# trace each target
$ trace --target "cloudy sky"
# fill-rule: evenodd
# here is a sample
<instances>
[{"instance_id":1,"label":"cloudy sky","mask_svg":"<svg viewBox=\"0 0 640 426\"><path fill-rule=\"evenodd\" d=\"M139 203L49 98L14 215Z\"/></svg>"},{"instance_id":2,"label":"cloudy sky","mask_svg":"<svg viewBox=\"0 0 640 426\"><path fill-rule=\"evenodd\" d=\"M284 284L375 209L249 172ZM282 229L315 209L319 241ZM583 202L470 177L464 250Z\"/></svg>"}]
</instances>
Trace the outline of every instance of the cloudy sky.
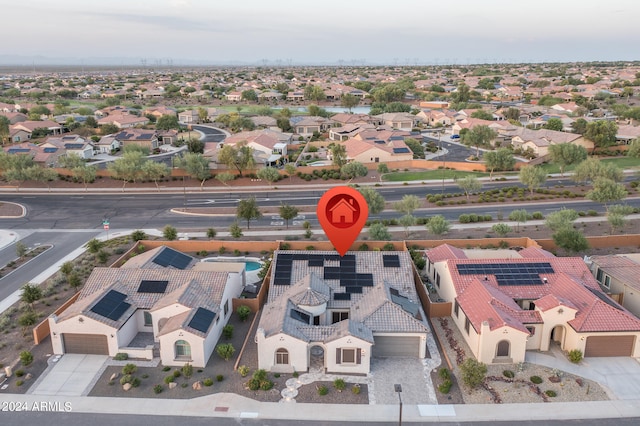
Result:
<instances>
[{"instance_id":1,"label":"cloudy sky","mask_svg":"<svg viewBox=\"0 0 640 426\"><path fill-rule=\"evenodd\" d=\"M633 23L640 14L640 2L636 0L580 0L538 0L534 2L507 0L468 0L446 1L420 0L242 0L238 1L220 0L0 0L3 19L0 28L0 61L13 57L75 58L87 63L102 59L140 64L143 59L149 63L219 63L280 64L320 63L417 64L617 60L639 60L640 25Z\"/></svg>"}]
</instances>

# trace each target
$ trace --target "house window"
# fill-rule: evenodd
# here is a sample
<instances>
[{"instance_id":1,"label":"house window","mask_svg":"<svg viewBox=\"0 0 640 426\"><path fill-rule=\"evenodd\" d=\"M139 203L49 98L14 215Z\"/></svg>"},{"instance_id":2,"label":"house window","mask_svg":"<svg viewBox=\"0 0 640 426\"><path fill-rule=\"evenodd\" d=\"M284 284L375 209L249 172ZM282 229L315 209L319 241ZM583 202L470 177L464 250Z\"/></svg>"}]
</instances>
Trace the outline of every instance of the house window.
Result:
<instances>
[{"instance_id":1,"label":"house window","mask_svg":"<svg viewBox=\"0 0 640 426\"><path fill-rule=\"evenodd\" d=\"M530 335L531 336L535 335L535 331L536 331L535 327L529 326L528 326L525 328L529 331Z\"/></svg>"},{"instance_id":2,"label":"house window","mask_svg":"<svg viewBox=\"0 0 640 426\"><path fill-rule=\"evenodd\" d=\"M347 311L341 311L335 312L335 310L332 314L332 324L345 320L349 318L349 312Z\"/></svg>"},{"instance_id":3,"label":"house window","mask_svg":"<svg viewBox=\"0 0 640 426\"><path fill-rule=\"evenodd\" d=\"M597 270L596 278L599 283L602 283L603 281L603 271L600 269Z\"/></svg>"},{"instance_id":4,"label":"house window","mask_svg":"<svg viewBox=\"0 0 640 426\"><path fill-rule=\"evenodd\" d=\"M454 304L454 312L456 317L459 317L459 305L457 299Z\"/></svg>"},{"instance_id":5,"label":"house window","mask_svg":"<svg viewBox=\"0 0 640 426\"><path fill-rule=\"evenodd\" d=\"M436 285L439 289L440 285L440 276L437 272L436 274Z\"/></svg>"},{"instance_id":6,"label":"house window","mask_svg":"<svg viewBox=\"0 0 640 426\"><path fill-rule=\"evenodd\" d=\"M470 321L468 317L466 317L465 320L465 330L468 335L470 331Z\"/></svg>"},{"instance_id":7,"label":"house window","mask_svg":"<svg viewBox=\"0 0 640 426\"><path fill-rule=\"evenodd\" d=\"M152 326L152 317L149 311L145 311L143 312L144 318L144 326Z\"/></svg>"},{"instance_id":8,"label":"house window","mask_svg":"<svg viewBox=\"0 0 640 426\"><path fill-rule=\"evenodd\" d=\"M226 303L225 301L224 309L224 313L225 317L226 317L229 311L229 300L227 299Z\"/></svg>"},{"instance_id":9,"label":"house window","mask_svg":"<svg viewBox=\"0 0 640 426\"><path fill-rule=\"evenodd\" d=\"M288 365L289 363L289 355L288 351L284 348L278 348L276 352L276 364L281 365Z\"/></svg>"},{"instance_id":10,"label":"house window","mask_svg":"<svg viewBox=\"0 0 640 426\"><path fill-rule=\"evenodd\" d=\"M611 280L610 276L605 276L605 279L603 285L608 289L610 289L610 280Z\"/></svg>"},{"instance_id":11,"label":"house window","mask_svg":"<svg viewBox=\"0 0 640 426\"><path fill-rule=\"evenodd\" d=\"M355 348L336 348L336 364L347 364L356 365L361 364L361 353L359 349Z\"/></svg>"},{"instance_id":12,"label":"house window","mask_svg":"<svg viewBox=\"0 0 640 426\"><path fill-rule=\"evenodd\" d=\"M190 345L187 341L183 340L178 340L175 344L175 358L178 359L186 359L190 360L191 358L191 350Z\"/></svg>"}]
</instances>

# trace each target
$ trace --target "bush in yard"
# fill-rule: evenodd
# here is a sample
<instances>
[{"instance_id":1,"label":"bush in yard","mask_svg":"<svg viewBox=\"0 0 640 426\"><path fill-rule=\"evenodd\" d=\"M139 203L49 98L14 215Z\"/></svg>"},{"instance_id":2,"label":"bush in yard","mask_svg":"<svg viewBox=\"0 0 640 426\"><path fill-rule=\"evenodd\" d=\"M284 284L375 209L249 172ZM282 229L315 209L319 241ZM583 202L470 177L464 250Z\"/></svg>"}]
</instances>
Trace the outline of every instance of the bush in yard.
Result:
<instances>
[{"instance_id":1,"label":"bush in yard","mask_svg":"<svg viewBox=\"0 0 640 426\"><path fill-rule=\"evenodd\" d=\"M153 389L154 393L157 394L161 393L163 390L163 386L158 384L159 385L155 385Z\"/></svg>"},{"instance_id":2,"label":"bush in yard","mask_svg":"<svg viewBox=\"0 0 640 426\"><path fill-rule=\"evenodd\" d=\"M448 394L450 391L452 384L451 380L446 380L438 386L438 390L443 394Z\"/></svg>"},{"instance_id":3,"label":"bush in yard","mask_svg":"<svg viewBox=\"0 0 640 426\"><path fill-rule=\"evenodd\" d=\"M251 309L247 306L246 305L238 306L237 313L241 321L246 321L251 313Z\"/></svg>"},{"instance_id":4,"label":"bush in yard","mask_svg":"<svg viewBox=\"0 0 640 426\"><path fill-rule=\"evenodd\" d=\"M132 377L131 382L130 382L133 388L138 387L140 384L140 379L137 377Z\"/></svg>"},{"instance_id":5,"label":"bush in yard","mask_svg":"<svg viewBox=\"0 0 640 426\"><path fill-rule=\"evenodd\" d=\"M356 384L352 386L351 390L354 395L356 395L360 394L361 389L359 385L357 384Z\"/></svg>"},{"instance_id":6,"label":"bush in yard","mask_svg":"<svg viewBox=\"0 0 640 426\"><path fill-rule=\"evenodd\" d=\"M580 363L583 358L583 354L581 350L577 349L576 349L569 351L568 356L569 360L573 363L577 364Z\"/></svg>"},{"instance_id":7,"label":"bush in yard","mask_svg":"<svg viewBox=\"0 0 640 426\"><path fill-rule=\"evenodd\" d=\"M224 380L224 376L220 374L219 373L216 377L216 379L218 382L222 382Z\"/></svg>"},{"instance_id":8,"label":"bush in yard","mask_svg":"<svg viewBox=\"0 0 640 426\"><path fill-rule=\"evenodd\" d=\"M133 377L130 375L125 375L120 378L120 384L123 385L128 383L132 383Z\"/></svg>"},{"instance_id":9,"label":"bush in yard","mask_svg":"<svg viewBox=\"0 0 640 426\"><path fill-rule=\"evenodd\" d=\"M180 370L176 370L174 371L173 372L173 376L176 378L180 377L182 374Z\"/></svg>"},{"instance_id":10,"label":"bush in yard","mask_svg":"<svg viewBox=\"0 0 640 426\"><path fill-rule=\"evenodd\" d=\"M21 351L19 357L22 364L22 365L27 366L31 364L33 362L34 358L31 352L29 351Z\"/></svg>"},{"instance_id":11,"label":"bush in yard","mask_svg":"<svg viewBox=\"0 0 640 426\"><path fill-rule=\"evenodd\" d=\"M233 336L234 326L230 324L228 324L224 326L222 332L224 338L227 339L231 339Z\"/></svg>"},{"instance_id":12,"label":"bush in yard","mask_svg":"<svg viewBox=\"0 0 640 426\"><path fill-rule=\"evenodd\" d=\"M328 389L326 386L322 385L321 386L317 388L318 394L321 396L327 395L328 393Z\"/></svg>"},{"instance_id":13,"label":"bush in yard","mask_svg":"<svg viewBox=\"0 0 640 426\"><path fill-rule=\"evenodd\" d=\"M535 384L540 384L544 381L543 380L540 376L531 376L530 379L531 382Z\"/></svg>"},{"instance_id":14,"label":"bush in yard","mask_svg":"<svg viewBox=\"0 0 640 426\"><path fill-rule=\"evenodd\" d=\"M462 380L469 388L474 389L480 385L484 380L486 376L487 370L487 366L483 363L479 362L473 358L469 358L463 362L460 367L462 374Z\"/></svg>"},{"instance_id":15,"label":"bush in yard","mask_svg":"<svg viewBox=\"0 0 640 426\"><path fill-rule=\"evenodd\" d=\"M137 230L133 232L132 231L131 237L133 241L139 241L147 239L147 236L145 232L141 230Z\"/></svg>"},{"instance_id":16,"label":"bush in yard","mask_svg":"<svg viewBox=\"0 0 640 426\"><path fill-rule=\"evenodd\" d=\"M123 375L130 375L136 372L137 370L137 366L134 364L128 363L123 367L122 372Z\"/></svg>"},{"instance_id":17,"label":"bush in yard","mask_svg":"<svg viewBox=\"0 0 640 426\"><path fill-rule=\"evenodd\" d=\"M162 368L162 371L165 372L169 371L171 368L170 366L166 366Z\"/></svg>"},{"instance_id":18,"label":"bush in yard","mask_svg":"<svg viewBox=\"0 0 640 426\"><path fill-rule=\"evenodd\" d=\"M24 371L25 370L20 369L18 370L16 370L14 374L17 376L15 377L21 377L25 374Z\"/></svg>"},{"instance_id":19,"label":"bush in yard","mask_svg":"<svg viewBox=\"0 0 640 426\"><path fill-rule=\"evenodd\" d=\"M438 375L441 379L446 380L450 380L450 371L446 368L440 368L438 372Z\"/></svg>"},{"instance_id":20,"label":"bush in yard","mask_svg":"<svg viewBox=\"0 0 640 426\"><path fill-rule=\"evenodd\" d=\"M164 382L167 384L174 382L175 379L173 375L169 375L164 378Z\"/></svg>"},{"instance_id":21,"label":"bush in yard","mask_svg":"<svg viewBox=\"0 0 640 426\"><path fill-rule=\"evenodd\" d=\"M210 378L205 378L202 383L204 384L202 385L209 387L213 385L213 380Z\"/></svg>"},{"instance_id":22,"label":"bush in yard","mask_svg":"<svg viewBox=\"0 0 640 426\"><path fill-rule=\"evenodd\" d=\"M513 371L509 370L504 370L503 373L504 376L508 378L514 378L515 375Z\"/></svg>"},{"instance_id":23,"label":"bush in yard","mask_svg":"<svg viewBox=\"0 0 640 426\"><path fill-rule=\"evenodd\" d=\"M340 378L336 379L335 379L333 383L334 386L338 392L342 392L346 387L346 384L344 380Z\"/></svg>"},{"instance_id":24,"label":"bush in yard","mask_svg":"<svg viewBox=\"0 0 640 426\"><path fill-rule=\"evenodd\" d=\"M549 397L556 397L557 395L557 393L553 390L549 390L545 391L545 394Z\"/></svg>"},{"instance_id":25,"label":"bush in yard","mask_svg":"<svg viewBox=\"0 0 640 426\"><path fill-rule=\"evenodd\" d=\"M127 360L128 358L128 354L126 353L118 353L114 356L114 360L122 361L123 360Z\"/></svg>"},{"instance_id":26,"label":"bush in yard","mask_svg":"<svg viewBox=\"0 0 640 426\"><path fill-rule=\"evenodd\" d=\"M246 365L241 365L240 367L239 365L238 371L241 376L242 377L246 377L248 374L250 370Z\"/></svg>"},{"instance_id":27,"label":"bush in yard","mask_svg":"<svg viewBox=\"0 0 640 426\"><path fill-rule=\"evenodd\" d=\"M233 355L235 351L235 349L232 344L228 343L226 344L219 344L216 348L216 353L222 358L226 361L228 361Z\"/></svg>"},{"instance_id":28,"label":"bush in yard","mask_svg":"<svg viewBox=\"0 0 640 426\"><path fill-rule=\"evenodd\" d=\"M19 380L17 381L16 382L16 386L21 386L25 383L24 382L23 380Z\"/></svg>"},{"instance_id":29,"label":"bush in yard","mask_svg":"<svg viewBox=\"0 0 640 426\"><path fill-rule=\"evenodd\" d=\"M181 368L183 376L188 379L192 376L193 372L193 368L191 364L187 363Z\"/></svg>"}]
</instances>

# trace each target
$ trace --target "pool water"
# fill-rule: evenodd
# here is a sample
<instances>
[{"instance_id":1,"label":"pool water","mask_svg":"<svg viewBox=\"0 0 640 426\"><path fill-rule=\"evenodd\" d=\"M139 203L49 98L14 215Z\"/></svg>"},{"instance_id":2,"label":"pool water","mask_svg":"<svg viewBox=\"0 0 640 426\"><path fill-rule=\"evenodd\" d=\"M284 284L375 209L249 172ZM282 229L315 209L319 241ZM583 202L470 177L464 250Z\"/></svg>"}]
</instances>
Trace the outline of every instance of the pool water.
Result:
<instances>
[{"instance_id":1,"label":"pool water","mask_svg":"<svg viewBox=\"0 0 640 426\"><path fill-rule=\"evenodd\" d=\"M262 265L258 262L250 261L245 261L246 267L246 271L253 271L261 269Z\"/></svg>"}]
</instances>

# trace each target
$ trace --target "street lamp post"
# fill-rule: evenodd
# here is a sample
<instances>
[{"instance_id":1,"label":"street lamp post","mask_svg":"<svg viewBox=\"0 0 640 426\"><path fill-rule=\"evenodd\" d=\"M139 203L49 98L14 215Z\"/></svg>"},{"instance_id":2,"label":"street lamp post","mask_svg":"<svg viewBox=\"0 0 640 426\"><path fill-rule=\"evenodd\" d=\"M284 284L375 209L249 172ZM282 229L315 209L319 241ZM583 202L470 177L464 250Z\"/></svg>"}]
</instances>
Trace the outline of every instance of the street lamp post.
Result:
<instances>
[{"instance_id":1,"label":"street lamp post","mask_svg":"<svg viewBox=\"0 0 640 426\"><path fill-rule=\"evenodd\" d=\"M399 426L403 425L402 424L402 412L403 404L401 396L402 391L402 387L401 384L394 384L394 389L397 394L398 394L399 400Z\"/></svg>"}]
</instances>

